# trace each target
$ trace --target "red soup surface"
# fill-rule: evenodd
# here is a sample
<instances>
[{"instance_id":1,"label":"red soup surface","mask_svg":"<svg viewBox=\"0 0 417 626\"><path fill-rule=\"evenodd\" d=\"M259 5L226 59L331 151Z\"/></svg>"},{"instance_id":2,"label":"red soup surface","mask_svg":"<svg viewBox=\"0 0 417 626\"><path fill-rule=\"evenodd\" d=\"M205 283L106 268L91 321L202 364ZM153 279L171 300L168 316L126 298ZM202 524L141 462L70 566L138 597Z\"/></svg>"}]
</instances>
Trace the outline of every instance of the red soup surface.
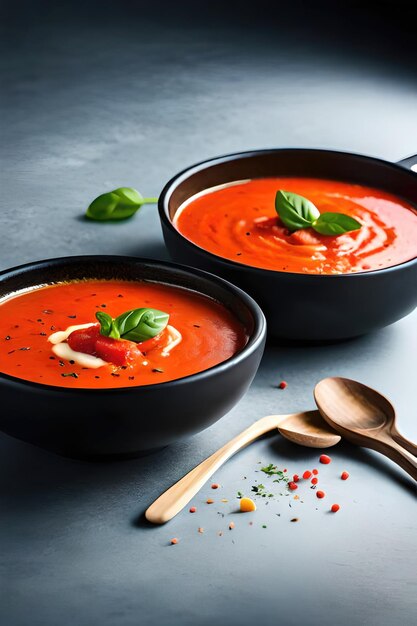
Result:
<instances>
[{"instance_id":1,"label":"red soup surface","mask_svg":"<svg viewBox=\"0 0 417 626\"><path fill-rule=\"evenodd\" d=\"M221 257L247 265L271 270L315 274L334 274L369 271L391 266L410 260L417 255L417 212L412 206L401 199L383 191L355 184L318 179L296 178L265 178L234 183L199 194L184 203L176 213L174 224L181 234L200 247ZM347 214L357 219L362 225L361 229L338 236L321 235L310 228L290 233L279 219L275 210L275 195L279 189L299 194L307 198L316 205L320 212L337 212Z\"/></svg>"},{"instance_id":2,"label":"red soup surface","mask_svg":"<svg viewBox=\"0 0 417 626\"><path fill-rule=\"evenodd\" d=\"M185 289L159 284L140 282L85 280L87 281L63 283L34 289L0 301L0 371L25 380L63 387L92 388L111 388L154 384L184 377L207 369L226 360L244 347L247 341L247 331L224 306L209 298ZM139 361L120 368L110 363L95 369L86 368L70 360L61 359L54 355L48 336L57 331L65 331L69 326L96 322L95 314L98 310L108 312L113 318L129 310L142 307L158 309L170 314L169 325L181 333L182 339L167 355L155 345ZM141 347L140 343L133 346Z\"/></svg>"}]
</instances>

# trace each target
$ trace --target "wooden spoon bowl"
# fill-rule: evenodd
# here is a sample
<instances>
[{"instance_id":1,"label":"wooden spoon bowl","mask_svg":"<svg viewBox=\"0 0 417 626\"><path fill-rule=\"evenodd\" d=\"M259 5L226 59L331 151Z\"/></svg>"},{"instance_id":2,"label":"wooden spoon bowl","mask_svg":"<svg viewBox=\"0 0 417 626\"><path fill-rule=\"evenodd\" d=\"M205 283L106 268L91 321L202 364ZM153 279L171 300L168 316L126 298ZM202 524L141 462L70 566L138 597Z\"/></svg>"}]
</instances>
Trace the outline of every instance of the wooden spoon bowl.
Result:
<instances>
[{"instance_id":1,"label":"wooden spoon bowl","mask_svg":"<svg viewBox=\"0 0 417 626\"><path fill-rule=\"evenodd\" d=\"M321 414L328 424L352 443L373 449L385 455L402 467L412 477L417 481L417 446L399 433L396 423L395 409L389 400L377 391L358 382L346 378L335 377L324 379L317 384L314 391L315 400Z\"/></svg>"}]
</instances>

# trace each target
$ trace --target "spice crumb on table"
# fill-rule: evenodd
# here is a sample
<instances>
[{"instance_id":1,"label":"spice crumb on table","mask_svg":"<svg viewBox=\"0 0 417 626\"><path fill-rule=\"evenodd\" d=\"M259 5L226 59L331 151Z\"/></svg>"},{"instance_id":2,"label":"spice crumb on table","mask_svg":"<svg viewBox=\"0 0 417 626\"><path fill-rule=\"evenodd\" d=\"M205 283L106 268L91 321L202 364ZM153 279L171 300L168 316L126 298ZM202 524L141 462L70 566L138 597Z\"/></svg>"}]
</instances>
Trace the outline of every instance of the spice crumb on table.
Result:
<instances>
[{"instance_id":1,"label":"spice crumb on table","mask_svg":"<svg viewBox=\"0 0 417 626\"><path fill-rule=\"evenodd\" d=\"M251 489L255 496L266 505L279 501L280 497L289 496L296 489L306 490L308 487L314 490L317 499L323 499L329 496L324 490L316 490L318 470L315 468L311 470L304 470L302 474L292 474L293 481L289 479L291 475L286 468L282 470L276 465L271 463L260 468L254 472L262 472L266 475L265 485L256 480ZM239 510L229 510L229 514L252 512L256 512L258 508L254 499L245 496L243 492L238 491L236 497L239 501ZM345 470L337 472L330 468L324 470L324 478L347 480L349 473ZM305 502L308 504L308 499L302 499L296 494L286 501L291 509L293 500L295 509ZM334 503L325 510L314 506L314 510L324 513L337 513L341 508L338 503ZM331 459L326 455L321 455L319 461L325 465L330 465ZM225 522L227 530L235 530L235 521ZM287 519L291 524L301 521L298 515ZM197 507L193 505L189 507L189 513L197 513ZM174 545L180 541L175 536L168 544ZM217 510L217 515L224 519L227 514ZM215 531L218 536L223 536L225 529ZM207 497L206 504L214 504L213 499ZM229 503L229 498L221 498L221 503ZM204 528L200 526L198 530L199 535L204 533ZM213 483L211 487L215 489L221 486L217 483ZM275 491L273 483L282 483ZM273 511L273 515L280 518L282 514ZM261 528L265 529L269 526L265 523L261 523ZM300 495L305 498L307 494L304 490ZM247 525L254 526L252 519ZM329 487L330 498L333 495Z\"/></svg>"}]
</instances>

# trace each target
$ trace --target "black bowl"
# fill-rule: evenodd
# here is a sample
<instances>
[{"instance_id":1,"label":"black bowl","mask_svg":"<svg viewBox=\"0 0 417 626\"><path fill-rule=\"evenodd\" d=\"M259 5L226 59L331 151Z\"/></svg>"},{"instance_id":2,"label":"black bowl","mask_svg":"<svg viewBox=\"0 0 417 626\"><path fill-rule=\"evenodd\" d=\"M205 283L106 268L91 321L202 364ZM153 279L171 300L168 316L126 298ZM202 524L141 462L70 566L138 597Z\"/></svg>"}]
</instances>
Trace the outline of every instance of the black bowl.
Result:
<instances>
[{"instance_id":1,"label":"black bowl","mask_svg":"<svg viewBox=\"0 0 417 626\"><path fill-rule=\"evenodd\" d=\"M159 211L165 242L172 258L176 261L204 269L223 277L244 289L254 297L265 313L270 334L280 338L315 341L343 339L360 335L395 322L412 311L417 306L417 258L392 267L369 272L337 275L319 275L283 272L259 269L228 260L202 249L182 236L173 225L172 220L179 206L186 200L198 192L220 184L242 179L277 176L298 176L324 178L357 183L384 189L405 199L417 207L417 175L405 167L417 164L417 157L406 159L402 166L373 158L347 153L322 150L298 149L274 149L232 154L202 162L187 169L174 177L165 187L159 199Z\"/></svg>"},{"instance_id":2,"label":"black bowl","mask_svg":"<svg viewBox=\"0 0 417 626\"><path fill-rule=\"evenodd\" d=\"M186 288L203 294L224 304L248 330L249 338L247 345L232 357L218 365L196 374L172 381L151 385L114 389L72 389L34 383L0 373L0 387L2 402L0 414L0 429L13 436L63 455L81 458L98 458L130 456L164 446L208 427L233 407L245 393L256 373L264 349L266 330L265 318L257 304L244 292L223 280L198 270L193 270L176 265L128 257L106 256L82 256L48 260L24 265L0 273L0 298L12 292L36 285L74 279L93 278L160 282Z\"/></svg>"}]
</instances>

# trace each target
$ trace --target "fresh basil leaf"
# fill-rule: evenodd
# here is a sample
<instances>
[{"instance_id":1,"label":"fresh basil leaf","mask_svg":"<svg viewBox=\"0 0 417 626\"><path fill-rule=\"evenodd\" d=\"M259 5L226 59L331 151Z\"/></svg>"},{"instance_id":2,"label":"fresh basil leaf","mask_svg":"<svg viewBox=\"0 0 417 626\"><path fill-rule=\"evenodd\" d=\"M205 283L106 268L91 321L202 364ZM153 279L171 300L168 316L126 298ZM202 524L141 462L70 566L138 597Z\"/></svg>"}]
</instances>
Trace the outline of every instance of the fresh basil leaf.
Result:
<instances>
[{"instance_id":1,"label":"fresh basil leaf","mask_svg":"<svg viewBox=\"0 0 417 626\"><path fill-rule=\"evenodd\" d=\"M141 206L144 202L144 198L136 189L132 188L117 188L114 192L125 204L135 206Z\"/></svg>"},{"instance_id":2,"label":"fresh basil leaf","mask_svg":"<svg viewBox=\"0 0 417 626\"><path fill-rule=\"evenodd\" d=\"M99 196L90 204L86 212L86 216L91 219L99 221L114 221L128 218L133 216L140 208L144 204L156 203L158 198L145 198L136 190L132 188L126 188L122 187Z\"/></svg>"},{"instance_id":3,"label":"fresh basil leaf","mask_svg":"<svg viewBox=\"0 0 417 626\"><path fill-rule=\"evenodd\" d=\"M96 314L96 318L100 324L100 334L117 339L121 338L120 337L120 333L118 331L117 327L115 327L113 318L108 314L102 311L98 311Z\"/></svg>"},{"instance_id":4,"label":"fresh basil leaf","mask_svg":"<svg viewBox=\"0 0 417 626\"><path fill-rule=\"evenodd\" d=\"M281 220L289 230L294 231L303 228L308 228L320 215L319 211L311 201L295 193L280 190L276 192L275 205L276 210Z\"/></svg>"},{"instance_id":5,"label":"fresh basil leaf","mask_svg":"<svg viewBox=\"0 0 417 626\"><path fill-rule=\"evenodd\" d=\"M339 213L328 212L322 214L311 224L312 228L321 234L337 236L348 232L360 229L362 225L357 220L347 215Z\"/></svg>"},{"instance_id":6,"label":"fresh basil leaf","mask_svg":"<svg viewBox=\"0 0 417 626\"><path fill-rule=\"evenodd\" d=\"M168 323L169 318L169 314L155 309L145 308L139 308L122 314L115 319L114 323L117 328L121 338L137 342L141 342L154 337L164 330Z\"/></svg>"},{"instance_id":7,"label":"fresh basil leaf","mask_svg":"<svg viewBox=\"0 0 417 626\"><path fill-rule=\"evenodd\" d=\"M96 317L100 324L100 334L116 339L125 339L136 342L142 342L154 337L163 331L167 326L169 319L169 314L155 309L145 308L131 310L126 312L114 319L108 314L102 311L96 312Z\"/></svg>"}]
</instances>

